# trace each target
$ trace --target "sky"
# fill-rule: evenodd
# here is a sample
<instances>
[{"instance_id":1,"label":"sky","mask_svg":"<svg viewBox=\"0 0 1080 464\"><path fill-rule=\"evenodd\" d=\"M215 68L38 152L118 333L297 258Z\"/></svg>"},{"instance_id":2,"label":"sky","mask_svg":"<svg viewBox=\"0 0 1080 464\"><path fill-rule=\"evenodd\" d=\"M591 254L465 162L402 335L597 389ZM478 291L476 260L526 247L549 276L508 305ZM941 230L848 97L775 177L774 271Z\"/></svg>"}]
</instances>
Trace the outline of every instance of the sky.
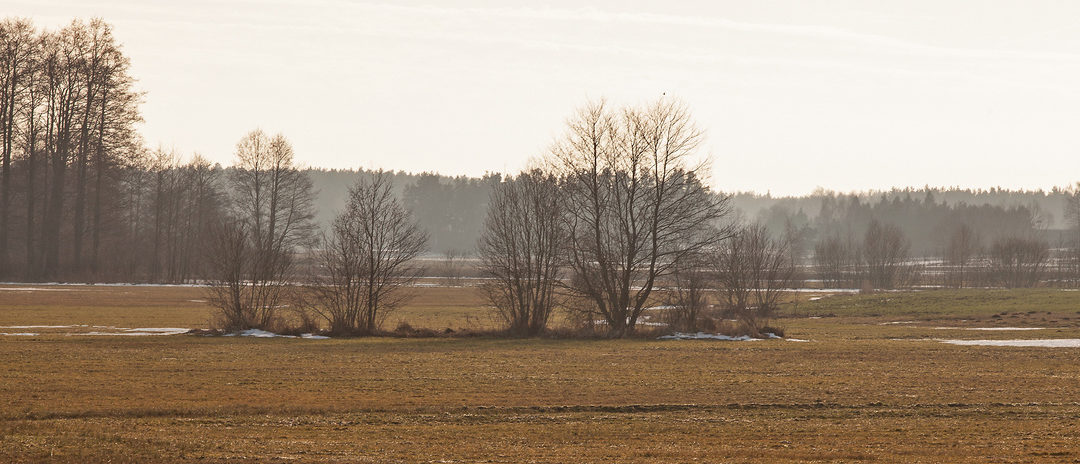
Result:
<instances>
[{"instance_id":1,"label":"sky","mask_svg":"<svg viewBox=\"0 0 1080 464\"><path fill-rule=\"evenodd\" d=\"M336 0L110 1L0 0L3 15L29 17L40 27L57 28L76 18L101 17L111 24L131 61L139 89L146 92L141 130L146 142L230 165L237 140L254 128L283 133L293 142L298 161L309 167L372 168L476 176L488 171L514 172L545 154L574 110L599 97L618 105L639 105L661 98L678 98L688 105L707 137L700 154L709 158L714 188L791 196L820 188L845 192L911 186L1045 188L1080 182L1080 2L1035 0L775 1L366 1Z\"/></svg>"}]
</instances>

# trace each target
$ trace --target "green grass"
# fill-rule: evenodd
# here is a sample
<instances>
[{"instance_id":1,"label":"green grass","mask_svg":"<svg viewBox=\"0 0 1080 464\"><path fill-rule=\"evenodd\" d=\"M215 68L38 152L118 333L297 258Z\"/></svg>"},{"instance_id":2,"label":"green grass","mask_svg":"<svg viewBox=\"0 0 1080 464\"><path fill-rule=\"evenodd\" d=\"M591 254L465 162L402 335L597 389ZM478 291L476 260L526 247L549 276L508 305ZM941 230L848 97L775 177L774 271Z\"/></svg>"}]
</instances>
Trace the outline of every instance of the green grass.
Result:
<instances>
[{"instance_id":1,"label":"green grass","mask_svg":"<svg viewBox=\"0 0 1080 464\"><path fill-rule=\"evenodd\" d=\"M798 310L802 314L819 316L828 315L855 317L965 318L990 316L995 314L1033 311L1042 312L1080 314L1080 292L1055 289L991 289L965 289L961 290L941 290L897 293L891 292L851 295L835 295L818 300L801 303Z\"/></svg>"}]
</instances>

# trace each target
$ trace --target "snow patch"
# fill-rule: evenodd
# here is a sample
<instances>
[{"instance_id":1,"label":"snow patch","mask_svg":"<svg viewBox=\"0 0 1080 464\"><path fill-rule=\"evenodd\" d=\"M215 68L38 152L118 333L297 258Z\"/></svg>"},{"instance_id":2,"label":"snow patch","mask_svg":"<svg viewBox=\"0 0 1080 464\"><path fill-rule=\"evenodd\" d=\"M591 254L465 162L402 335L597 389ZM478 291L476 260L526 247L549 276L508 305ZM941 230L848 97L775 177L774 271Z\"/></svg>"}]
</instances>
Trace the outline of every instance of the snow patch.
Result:
<instances>
[{"instance_id":1,"label":"snow patch","mask_svg":"<svg viewBox=\"0 0 1080 464\"><path fill-rule=\"evenodd\" d=\"M183 328L118 328L114 327L92 326L96 328L119 330L119 332L115 331L108 332L102 331L93 331L81 333L70 333L64 334L70 336L155 336L180 335L188 333L191 329Z\"/></svg>"},{"instance_id":2,"label":"snow patch","mask_svg":"<svg viewBox=\"0 0 1080 464\"><path fill-rule=\"evenodd\" d=\"M1080 339L1020 339L998 340L953 340L941 339L940 342L956 345L971 346L998 346L1021 347L1044 347L1067 348L1080 348Z\"/></svg>"},{"instance_id":3,"label":"snow patch","mask_svg":"<svg viewBox=\"0 0 1080 464\"><path fill-rule=\"evenodd\" d=\"M13 329L55 329L68 328L87 327L91 327L88 325L22 325L20 326L0 326L0 328Z\"/></svg>"},{"instance_id":4,"label":"snow patch","mask_svg":"<svg viewBox=\"0 0 1080 464\"><path fill-rule=\"evenodd\" d=\"M878 324L881 325L892 325L909 324L913 324L917 321L893 321L889 322L885 322Z\"/></svg>"},{"instance_id":5,"label":"snow patch","mask_svg":"<svg viewBox=\"0 0 1080 464\"><path fill-rule=\"evenodd\" d=\"M36 333L0 333L0 335L9 336L37 336L40 334Z\"/></svg>"},{"instance_id":6,"label":"snow patch","mask_svg":"<svg viewBox=\"0 0 1080 464\"><path fill-rule=\"evenodd\" d=\"M717 334L700 332L694 333L685 333L677 332L673 334L657 337L661 340L711 340L734 341L757 341L769 339L783 339L784 338L772 333L767 333L763 334L765 338L754 338L746 335L734 337L722 334ZM809 340L793 339L785 339L785 340L796 342L806 342Z\"/></svg>"},{"instance_id":7,"label":"snow patch","mask_svg":"<svg viewBox=\"0 0 1080 464\"><path fill-rule=\"evenodd\" d=\"M237 336L261 338L298 338L297 336L276 334L268 331L257 329L248 329L240 332L227 334L223 336ZM325 339L329 339L330 337L308 333L299 335L299 338L319 340Z\"/></svg>"},{"instance_id":8,"label":"snow patch","mask_svg":"<svg viewBox=\"0 0 1080 464\"><path fill-rule=\"evenodd\" d=\"M164 335L177 335L186 333L190 331L190 329L184 328L132 328L130 329L123 329L127 332L140 332L157 334Z\"/></svg>"},{"instance_id":9,"label":"snow patch","mask_svg":"<svg viewBox=\"0 0 1080 464\"><path fill-rule=\"evenodd\" d=\"M270 332L258 329L248 329L240 332L229 334L224 335L227 336L240 336L262 338L273 338L277 337L288 338L296 338L292 336L280 335Z\"/></svg>"}]
</instances>

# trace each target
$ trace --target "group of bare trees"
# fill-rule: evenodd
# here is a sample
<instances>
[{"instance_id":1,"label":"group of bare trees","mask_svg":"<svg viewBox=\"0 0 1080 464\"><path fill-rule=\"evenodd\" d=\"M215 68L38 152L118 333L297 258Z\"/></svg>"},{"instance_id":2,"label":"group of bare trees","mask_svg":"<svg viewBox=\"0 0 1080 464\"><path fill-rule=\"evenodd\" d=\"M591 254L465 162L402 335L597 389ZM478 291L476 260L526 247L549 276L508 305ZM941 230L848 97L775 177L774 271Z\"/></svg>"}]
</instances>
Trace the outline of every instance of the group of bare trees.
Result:
<instances>
[{"instance_id":1,"label":"group of bare trees","mask_svg":"<svg viewBox=\"0 0 1080 464\"><path fill-rule=\"evenodd\" d=\"M1080 183L1078 183L1065 192L1065 212L1064 216L1067 232L1065 243L1066 254L1065 259L1066 279L1070 281L1073 286L1080 286Z\"/></svg>"},{"instance_id":2,"label":"group of bare trees","mask_svg":"<svg viewBox=\"0 0 1080 464\"><path fill-rule=\"evenodd\" d=\"M865 286L876 289L891 289L909 283L917 270L916 266L909 261L909 253L910 244L899 228L892 224L872 220L864 233L861 241L857 241L852 233L843 234L836 232L825 237L817 243L814 249L814 262L824 285L830 287L853 286Z\"/></svg>"},{"instance_id":3,"label":"group of bare trees","mask_svg":"<svg viewBox=\"0 0 1080 464\"><path fill-rule=\"evenodd\" d=\"M814 265L824 287L850 287L866 289L890 289L916 284L936 285L941 284L952 287L978 286L998 286L1010 288L1038 286L1046 276L1053 261L1049 243L1038 235L1037 230L1033 228L1027 232L998 234L990 243L984 243L983 234L966 223L957 224L943 239L942 259L931 274L924 275L924 265L909 257L909 243L899 228L894 225L872 220L861 241L854 240L852 234L833 233L820 240L814 250ZM1067 270L1071 250L1067 247L1057 261L1060 270Z\"/></svg>"},{"instance_id":4,"label":"group of bare trees","mask_svg":"<svg viewBox=\"0 0 1080 464\"><path fill-rule=\"evenodd\" d=\"M765 226L760 224L750 224L738 228L730 239L725 242L713 259L721 297L728 310L743 323L752 334L759 335L765 321L777 312L784 292L790 289L795 269L795 264L790 253L791 241L787 236L773 237Z\"/></svg>"},{"instance_id":5,"label":"group of bare trees","mask_svg":"<svg viewBox=\"0 0 1080 464\"><path fill-rule=\"evenodd\" d=\"M229 193L228 215L219 221L208 249L212 267L210 276L211 302L221 310L219 324L227 329L269 328L278 323L279 309L286 304L287 290L295 277L297 250L310 245L314 233L312 203L314 194L310 180L294 166L292 147L283 135L269 136L258 129L246 135L237 145L235 168L228 179Z\"/></svg>"},{"instance_id":6,"label":"group of bare trees","mask_svg":"<svg viewBox=\"0 0 1080 464\"><path fill-rule=\"evenodd\" d=\"M427 235L394 195L389 175L380 171L369 178L361 179L349 192L349 200L345 209L336 217L331 231L323 237L321 245L316 255L317 273L310 285L306 307L325 320L331 333L340 334L371 334L376 332L387 314L412 296L407 287L418 278L421 270L413 261L427 248Z\"/></svg>"},{"instance_id":7,"label":"group of bare trees","mask_svg":"<svg viewBox=\"0 0 1080 464\"><path fill-rule=\"evenodd\" d=\"M493 279L482 287L511 334L523 336L537 335L545 329L553 310L558 304L559 295L556 291L562 263L562 253L569 236L562 223L566 205L561 195L561 181L554 175L536 169L507 179L492 191L489 208L478 250L485 272Z\"/></svg>"},{"instance_id":8,"label":"group of bare trees","mask_svg":"<svg viewBox=\"0 0 1080 464\"><path fill-rule=\"evenodd\" d=\"M551 165L565 182L566 213L564 220L568 238L565 256L570 275L568 290L580 303L578 308L592 318L604 321L611 336L620 336L633 332L654 291L682 260L701 250L716 247L724 237L716 228L729 212L726 196L713 194L703 182L705 162L697 153L703 134L693 123L685 106L676 102L661 100L644 107L613 109L601 102L587 106L571 119L566 138L553 149Z\"/></svg>"},{"instance_id":9,"label":"group of bare trees","mask_svg":"<svg viewBox=\"0 0 1080 464\"><path fill-rule=\"evenodd\" d=\"M301 320L322 319L333 334L370 334L377 331L385 315L409 298L404 289L420 275L414 259L426 249L427 236L396 197L388 173L379 172L359 180L349 191L348 203L336 218L330 231L317 238L313 220L314 191L310 179L295 164L292 146L285 137L254 130L237 143L235 168L230 170L227 215L220 220L207 249L210 262L210 302L219 309L219 327L228 331L255 329L274 330L287 326L286 315L300 313Z\"/></svg>"},{"instance_id":10,"label":"group of bare trees","mask_svg":"<svg viewBox=\"0 0 1080 464\"><path fill-rule=\"evenodd\" d=\"M134 241L124 228L125 219L133 213L133 206L124 202L125 173L147 157L133 128L140 119L138 106L141 96L134 88L128 60L113 37L111 27L99 19L76 21L56 31L40 31L29 20L8 18L0 22L0 210L0 276L37 279L97 273L105 266L119 266L115 251Z\"/></svg>"},{"instance_id":11,"label":"group of bare trees","mask_svg":"<svg viewBox=\"0 0 1080 464\"><path fill-rule=\"evenodd\" d=\"M566 135L555 144L544 168L523 173L495 188L479 249L483 268L492 281L486 294L513 333L530 336L543 330L554 307L560 303L581 320L600 322L608 336L619 337L633 333L646 309L673 280L683 306L694 312L705 305L707 254L715 255L732 232L726 196L710 191L703 181L705 161L697 156L703 133L694 126L685 105L662 99L647 106L613 109L604 102L591 103L570 118Z\"/></svg>"}]
</instances>

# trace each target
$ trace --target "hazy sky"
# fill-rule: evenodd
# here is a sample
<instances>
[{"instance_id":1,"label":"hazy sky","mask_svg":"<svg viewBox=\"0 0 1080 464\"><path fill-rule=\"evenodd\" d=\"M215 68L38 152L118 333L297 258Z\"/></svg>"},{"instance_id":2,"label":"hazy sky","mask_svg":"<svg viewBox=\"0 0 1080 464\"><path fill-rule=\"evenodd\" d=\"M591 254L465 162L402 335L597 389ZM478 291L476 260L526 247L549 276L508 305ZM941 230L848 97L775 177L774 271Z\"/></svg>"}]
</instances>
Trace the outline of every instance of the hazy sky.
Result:
<instances>
[{"instance_id":1,"label":"hazy sky","mask_svg":"<svg viewBox=\"0 0 1080 464\"><path fill-rule=\"evenodd\" d=\"M301 163L340 168L372 167L469 175L518 169L543 152L562 131L567 116L590 98L604 97L617 104L640 104L664 94L684 99L708 135L705 151L713 157L712 181L719 189L804 194L819 186L842 191L900 186L1042 187L1080 181L1080 1L802 1L592 2L430 1L106 1L0 0L2 14L31 17L39 26L58 27L77 17L99 16L111 23L131 60L140 89L147 92L142 133L151 147L159 144L229 164L236 141L255 126L290 137Z\"/></svg>"}]
</instances>

